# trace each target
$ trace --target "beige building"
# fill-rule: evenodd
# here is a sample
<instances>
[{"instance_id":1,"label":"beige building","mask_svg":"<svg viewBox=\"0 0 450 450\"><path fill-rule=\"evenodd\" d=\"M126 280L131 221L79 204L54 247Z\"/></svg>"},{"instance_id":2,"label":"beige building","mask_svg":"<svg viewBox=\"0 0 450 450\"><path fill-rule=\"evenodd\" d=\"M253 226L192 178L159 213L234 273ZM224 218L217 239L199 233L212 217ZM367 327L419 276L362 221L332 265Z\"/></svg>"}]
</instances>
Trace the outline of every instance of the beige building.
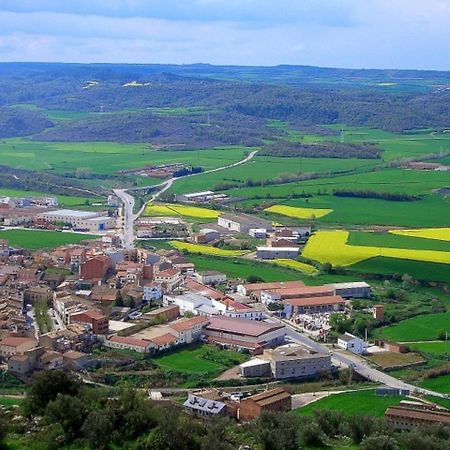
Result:
<instances>
[{"instance_id":1,"label":"beige building","mask_svg":"<svg viewBox=\"0 0 450 450\"><path fill-rule=\"evenodd\" d=\"M264 350L263 354L252 360L248 361L240 366L240 372L243 377L271 377L275 379L306 378L311 378L331 371L331 354L315 352L304 346L290 344L274 349L268 349Z\"/></svg>"},{"instance_id":2,"label":"beige building","mask_svg":"<svg viewBox=\"0 0 450 450\"><path fill-rule=\"evenodd\" d=\"M36 347L37 343L35 339L24 337L17 337L9 336L11 337L6 337L0 341L0 357L4 358L8 358L11 356L19 354L21 355L35 347Z\"/></svg>"}]
</instances>

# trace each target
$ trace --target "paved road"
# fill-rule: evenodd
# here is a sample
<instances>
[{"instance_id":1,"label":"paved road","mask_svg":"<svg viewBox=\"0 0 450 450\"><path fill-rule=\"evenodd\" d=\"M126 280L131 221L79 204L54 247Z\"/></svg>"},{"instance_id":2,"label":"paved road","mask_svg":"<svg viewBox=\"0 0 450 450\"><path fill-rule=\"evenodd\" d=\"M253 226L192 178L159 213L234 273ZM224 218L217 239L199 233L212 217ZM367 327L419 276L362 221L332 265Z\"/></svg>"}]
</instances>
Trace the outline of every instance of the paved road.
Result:
<instances>
[{"instance_id":1,"label":"paved road","mask_svg":"<svg viewBox=\"0 0 450 450\"><path fill-rule=\"evenodd\" d=\"M339 367L348 367L369 380L387 385L387 386L404 389L408 389L411 392L435 396L443 398L448 398L445 394L440 393L418 387L404 382L368 365L366 361L356 355L347 352L331 350L327 347L314 341L305 335L299 332L291 323L272 317L272 319L282 322L286 325L286 335L294 341L300 343L309 347L315 351L329 353L331 352L333 364Z\"/></svg>"},{"instance_id":2,"label":"paved road","mask_svg":"<svg viewBox=\"0 0 450 450\"><path fill-rule=\"evenodd\" d=\"M122 201L124 205L124 223L122 232L123 246L128 249L133 248L134 238L135 240L133 222L137 220L144 211L146 206L157 199L161 194L170 189L175 181L183 178L203 175L224 170L230 168L235 167L248 162L259 152L257 150L252 152L243 159L234 163L212 169L202 172L187 175L180 177L174 177L155 185L149 186L146 188L162 188L155 192L152 196L140 209L136 214L133 214L133 210L135 201L133 196L129 192L132 190L120 189L115 189L114 192ZM142 187L138 189L144 189L147 187Z\"/></svg>"},{"instance_id":3,"label":"paved road","mask_svg":"<svg viewBox=\"0 0 450 450\"><path fill-rule=\"evenodd\" d=\"M123 244L124 248L129 249L133 247L134 237L134 232L133 219L134 221L133 210L135 201L133 196L127 193L126 190L120 189L115 189L114 192L122 201L124 206L123 209L123 225L122 234Z\"/></svg>"}]
</instances>

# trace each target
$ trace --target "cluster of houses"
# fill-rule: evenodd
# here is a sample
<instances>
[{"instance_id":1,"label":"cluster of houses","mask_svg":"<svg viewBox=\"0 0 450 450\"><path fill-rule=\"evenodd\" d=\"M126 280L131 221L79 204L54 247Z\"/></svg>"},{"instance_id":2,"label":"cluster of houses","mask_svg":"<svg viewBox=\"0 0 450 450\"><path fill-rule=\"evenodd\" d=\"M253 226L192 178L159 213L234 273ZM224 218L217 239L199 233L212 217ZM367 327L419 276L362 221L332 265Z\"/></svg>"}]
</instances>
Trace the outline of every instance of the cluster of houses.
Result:
<instances>
[{"instance_id":1,"label":"cluster of houses","mask_svg":"<svg viewBox=\"0 0 450 450\"><path fill-rule=\"evenodd\" d=\"M286 346L286 330L283 322L267 320L267 305L275 301L284 305L283 314L288 317L300 308L298 301L302 300L302 308L317 308L321 310L340 310L349 296L364 295L369 286L340 284L309 288L299 281L244 284L228 280L225 274L215 271L198 272L193 264L176 250L122 249L118 236L107 234L102 237L75 245L65 245L52 250L3 252L0 261L0 287L2 291L0 315L1 346L8 348L0 353L11 371L23 375L37 369L63 367L83 367L91 362L89 354L96 345L151 354L197 341L207 342L225 348L248 352L256 358L240 367L242 377L286 378L309 377L331 370L331 359L329 354L318 354L300 346ZM43 326L36 317L38 308L42 313L42 305L46 305L48 317ZM8 242L2 241L2 248L9 249ZM77 365L72 361L78 356Z\"/></svg>"},{"instance_id":2,"label":"cluster of houses","mask_svg":"<svg viewBox=\"0 0 450 450\"><path fill-rule=\"evenodd\" d=\"M217 223L204 225L193 237L195 242L201 244L212 244L219 240L223 240L233 244L246 235L248 239L263 240L265 244L256 246L256 258L265 260L278 259L295 259L299 256L301 246L305 244L312 232L310 226L297 227L273 226L272 222L255 216L244 214L233 214L223 213L217 219Z\"/></svg>"},{"instance_id":3,"label":"cluster of houses","mask_svg":"<svg viewBox=\"0 0 450 450\"><path fill-rule=\"evenodd\" d=\"M250 421L255 419L261 415L264 411L275 411L273 412L288 410L292 409L292 398L291 394L282 388L276 388L253 394L231 394L214 389L205 390L197 393L190 393L183 405L186 410L198 416L205 417L215 417L220 416L231 417L241 421Z\"/></svg>"}]
</instances>

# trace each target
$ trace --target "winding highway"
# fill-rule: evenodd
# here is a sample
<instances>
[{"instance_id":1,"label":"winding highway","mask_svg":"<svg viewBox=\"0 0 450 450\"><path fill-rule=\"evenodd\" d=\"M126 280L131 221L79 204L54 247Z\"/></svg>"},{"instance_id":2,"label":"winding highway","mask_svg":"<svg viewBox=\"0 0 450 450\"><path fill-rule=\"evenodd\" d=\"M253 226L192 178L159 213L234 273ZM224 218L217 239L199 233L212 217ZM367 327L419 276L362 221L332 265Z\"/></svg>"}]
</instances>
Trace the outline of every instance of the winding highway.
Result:
<instances>
[{"instance_id":1,"label":"winding highway","mask_svg":"<svg viewBox=\"0 0 450 450\"><path fill-rule=\"evenodd\" d=\"M114 189L115 195L120 198L123 204L123 214L122 235L123 247L127 249L133 248L134 244L134 221L136 221L144 211L147 205L156 200L161 194L170 189L175 181L184 178L198 176L220 171L247 163L259 152L256 150L250 153L242 160L227 165L201 172L187 175L180 177L174 177L155 185L149 186L146 188L162 188L155 192L152 196L140 209L135 215L133 212L135 202L134 198L130 193L131 189ZM144 189L147 187L139 188L140 189Z\"/></svg>"}]
</instances>

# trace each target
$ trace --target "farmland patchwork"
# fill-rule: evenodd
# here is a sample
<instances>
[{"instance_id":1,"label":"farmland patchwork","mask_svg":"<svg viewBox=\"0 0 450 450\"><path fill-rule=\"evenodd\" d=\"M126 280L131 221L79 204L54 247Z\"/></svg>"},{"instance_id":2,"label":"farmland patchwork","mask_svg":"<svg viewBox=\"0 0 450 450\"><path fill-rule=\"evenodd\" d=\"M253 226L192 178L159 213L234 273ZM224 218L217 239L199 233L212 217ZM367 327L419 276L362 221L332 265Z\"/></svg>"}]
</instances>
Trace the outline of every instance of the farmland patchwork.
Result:
<instances>
[{"instance_id":1,"label":"farmland patchwork","mask_svg":"<svg viewBox=\"0 0 450 450\"><path fill-rule=\"evenodd\" d=\"M320 231L311 237L302 253L304 257L316 260L322 263L328 262L335 266L349 266L370 258L381 256L386 257L427 262L450 264L450 252L437 251L433 250L420 250L378 247L354 246L347 243L349 235L347 231L338 230L334 231Z\"/></svg>"}]
</instances>

